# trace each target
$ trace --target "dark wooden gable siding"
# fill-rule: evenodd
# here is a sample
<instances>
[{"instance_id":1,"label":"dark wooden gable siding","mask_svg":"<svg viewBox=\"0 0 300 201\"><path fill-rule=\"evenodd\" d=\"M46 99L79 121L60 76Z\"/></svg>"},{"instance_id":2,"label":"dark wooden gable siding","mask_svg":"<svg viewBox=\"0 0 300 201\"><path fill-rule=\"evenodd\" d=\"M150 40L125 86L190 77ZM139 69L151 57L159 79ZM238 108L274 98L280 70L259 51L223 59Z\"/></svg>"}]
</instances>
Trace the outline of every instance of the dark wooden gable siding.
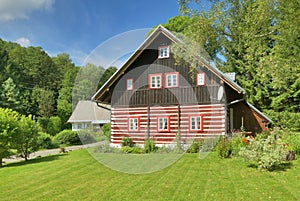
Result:
<instances>
[{"instance_id":1,"label":"dark wooden gable siding","mask_svg":"<svg viewBox=\"0 0 300 201\"><path fill-rule=\"evenodd\" d=\"M194 72L190 72L189 64L185 62L176 63L171 51L170 58L158 59L158 47L171 45L172 41L161 33L150 45L147 49L142 52L138 59L135 60L113 87L113 91L111 103L113 107L133 107L142 106L165 105L177 105L200 104L221 103L217 98L218 89L222 84L219 78L205 67L200 67L194 70ZM179 88L167 88L163 87L160 89L149 89L148 84L149 74L162 74L162 82L164 87L165 79L165 74L170 72L179 72ZM204 72L206 76L206 86L196 86L196 72ZM127 79L134 79L134 90L128 91L126 89L126 83Z\"/></svg>"}]
</instances>

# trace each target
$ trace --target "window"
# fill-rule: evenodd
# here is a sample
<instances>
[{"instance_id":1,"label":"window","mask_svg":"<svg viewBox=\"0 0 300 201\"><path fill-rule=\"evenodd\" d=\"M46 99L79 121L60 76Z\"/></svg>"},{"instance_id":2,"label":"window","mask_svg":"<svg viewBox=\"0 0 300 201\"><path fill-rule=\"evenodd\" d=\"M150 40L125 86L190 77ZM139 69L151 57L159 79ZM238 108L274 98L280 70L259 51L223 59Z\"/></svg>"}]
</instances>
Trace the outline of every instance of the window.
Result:
<instances>
[{"instance_id":1,"label":"window","mask_svg":"<svg viewBox=\"0 0 300 201\"><path fill-rule=\"evenodd\" d=\"M168 58L169 56L169 46L161 46L163 47L159 47L159 53L158 58Z\"/></svg>"},{"instance_id":2,"label":"window","mask_svg":"<svg viewBox=\"0 0 300 201\"><path fill-rule=\"evenodd\" d=\"M169 132L170 130L170 118L169 116L167 117L158 117L157 120L157 130L160 132Z\"/></svg>"},{"instance_id":3,"label":"window","mask_svg":"<svg viewBox=\"0 0 300 201\"><path fill-rule=\"evenodd\" d=\"M197 80L196 78L197 84L198 86L202 86L206 84L205 79L205 73L197 73Z\"/></svg>"},{"instance_id":4,"label":"window","mask_svg":"<svg viewBox=\"0 0 300 201\"><path fill-rule=\"evenodd\" d=\"M150 89L161 88L162 86L162 74L150 74L149 77L149 87Z\"/></svg>"},{"instance_id":5,"label":"window","mask_svg":"<svg viewBox=\"0 0 300 201\"><path fill-rule=\"evenodd\" d=\"M203 117L201 116L191 116L189 120L189 125L190 131L202 131L202 123Z\"/></svg>"},{"instance_id":6,"label":"window","mask_svg":"<svg viewBox=\"0 0 300 201\"><path fill-rule=\"evenodd\" d=\"M180 73L176 72L173 72L175 73L166 73L165 78L165 83L166 81L165 85L167 88L174 87L178 87L179 85L178 74Z\"/></svg>"},{"instance_id":7,"label":"window","mask_svg":"<svg viewBox=\"0 0 300 201\"><path fill-rule=\"evenodd\" d=\"M129 118L129 129L127 130L132 131L139 131L140 125L140 121L139 117L132 117L134 118Z\"/></svg>"},{"instance_id":8,"label":"window","mask_svg":"<svg viewBox=\"0 0 300 201\"><path fill-rule=\"evenodd\" d=\"M127 90L133 90L134 89L133 84L133 79L127 79Z\"/></svg>"}]
</instances>

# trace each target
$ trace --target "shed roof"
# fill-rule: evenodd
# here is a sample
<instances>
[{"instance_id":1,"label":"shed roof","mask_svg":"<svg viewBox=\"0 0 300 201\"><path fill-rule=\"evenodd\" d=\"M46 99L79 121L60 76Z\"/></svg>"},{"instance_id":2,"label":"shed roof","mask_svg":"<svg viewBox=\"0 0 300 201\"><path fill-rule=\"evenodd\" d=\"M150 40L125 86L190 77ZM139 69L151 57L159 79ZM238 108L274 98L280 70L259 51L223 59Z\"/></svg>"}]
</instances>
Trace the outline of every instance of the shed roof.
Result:
<instances>
[{"instance_id":1,"label":"shed roof","mask_svg":"<svg viewBox=\"0 0 300 201\"><path fill-rule=\"evenodd\" d=\"M108 123L110 119L110 110L100 107L98 107L96 103L88 100L83 100L85 101L79 101L74 110L71 116L67 122L68 123L78 123L82 122L101 123ZM108 108L110 108L109 104L105 106Z\"/></svg>"},{"instance_id":2,"label":"shed roof","mask_svg":"<svg viewBox=\"0 0 300 201\"><path fill-rule=\"evenodd\" d=\"M106 96L110 94L110 87L123 75L125 71L141 54L155 39L158 35L162 33L172 41L175 43L183 43L182 41L171 32L165 28L161 25L159 25L146 39L137 49L118 70L114 73L100 89L95 93L91 99L92 101L101 102L102 102L101 99ZM207 68L212 72L218 77L226 83L233 89L239 93L245 94L245 90L235 82L226 75L223 73L213 64L205 60L199 55L200 56L196 58L201 64Z\"/></svg>"}]
</instances>

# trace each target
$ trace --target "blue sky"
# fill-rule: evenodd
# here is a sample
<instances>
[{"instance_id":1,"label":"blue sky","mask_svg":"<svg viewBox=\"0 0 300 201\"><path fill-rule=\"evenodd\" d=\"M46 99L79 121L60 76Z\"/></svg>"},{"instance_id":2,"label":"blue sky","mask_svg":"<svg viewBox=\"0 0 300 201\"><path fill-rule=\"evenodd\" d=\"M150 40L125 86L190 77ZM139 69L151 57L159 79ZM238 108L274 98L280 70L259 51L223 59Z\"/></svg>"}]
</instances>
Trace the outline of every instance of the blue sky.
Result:
<instances>
[{"instance_id":1,"label":"blue sky","mask_svg":"<svg viewBox=\"0 0 300 201\"><path fill-rule=\"evenodd\" d=\"M149 28L162 23L166 23L168 19L179 14L178 0L78 0L0 0L0 38L9 41L18 42L26 46L30 45L35 46L41 46L49 55L54 56L59 53L65 52L69 54L75 64L81 65L85 58L100 44L119 34L136 29Z\"/></svg>"}]
</instances>

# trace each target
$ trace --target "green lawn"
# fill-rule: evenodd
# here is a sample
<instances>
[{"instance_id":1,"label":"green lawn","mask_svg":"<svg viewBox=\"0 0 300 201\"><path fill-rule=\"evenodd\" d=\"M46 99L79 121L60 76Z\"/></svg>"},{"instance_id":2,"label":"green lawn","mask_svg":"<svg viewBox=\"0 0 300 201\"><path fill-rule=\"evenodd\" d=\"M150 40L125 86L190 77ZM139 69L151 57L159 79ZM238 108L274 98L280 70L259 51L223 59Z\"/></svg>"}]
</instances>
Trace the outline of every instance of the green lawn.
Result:
<instances>
[{"instance_id":1,"label":"green lawn","mask_svg":"<svg viewBox=\"0 0 300 201\"><path fill-rule=\"evenodd\" d=\"M7 164L0 170L0 201L9 200L223 200L300 200L300 173L299 175L300 160L293 161L291 166L284 171L261 172L252 167L248 167L247 164L239 159L220 159L213 153L204 159L199 159L198 154L185 154L177 161L172 165L160 171L149 174L128 174L114 171L104 166L90 156L86 150L78 150L68 154L51 156L31 160L27 162L23 162Z\"/></svg>"}]
</instances>

